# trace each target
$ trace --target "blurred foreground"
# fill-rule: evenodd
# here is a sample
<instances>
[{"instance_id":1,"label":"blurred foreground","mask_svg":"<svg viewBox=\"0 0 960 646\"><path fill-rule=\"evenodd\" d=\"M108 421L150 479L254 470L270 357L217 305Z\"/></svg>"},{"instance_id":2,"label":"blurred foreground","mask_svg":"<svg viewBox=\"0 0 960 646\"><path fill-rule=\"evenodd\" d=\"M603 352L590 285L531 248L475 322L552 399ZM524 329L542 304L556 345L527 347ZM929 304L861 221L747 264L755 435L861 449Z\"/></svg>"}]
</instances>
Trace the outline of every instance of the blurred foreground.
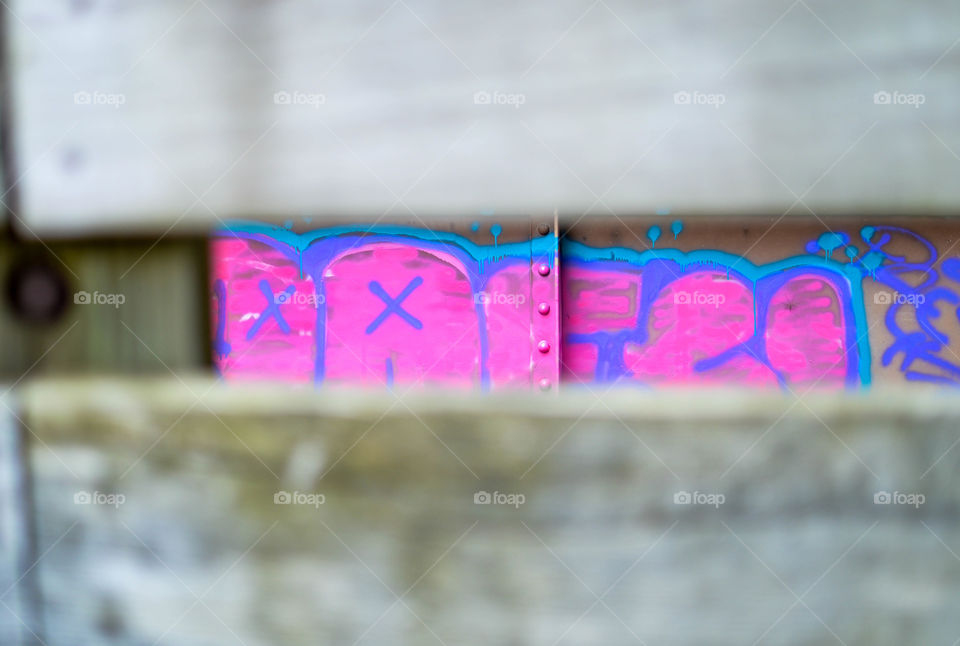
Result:
<instances>
[{"instance_id":1,"label":"blurred foreground","mask_svg":"<svg viewBox=\"0 0 960 646\"><path fill-rule=\"evenodd\" d=\"M951 644L959 637L960 543L957 431L960 403L931 393L901 397L883 390L861 397L819 394L789 399L773 393L661 391L643 392L568 390L561 400L517 394L489 396L295 389L261 384L228 388L206 379L182 381L40 380L19 387L6 401L19 417L2 420L3 474L21 473L28 488L17 492L15 477L4 479L0 639L3 644L246 644L633 644Z\"/></svg>"}]
</instances>

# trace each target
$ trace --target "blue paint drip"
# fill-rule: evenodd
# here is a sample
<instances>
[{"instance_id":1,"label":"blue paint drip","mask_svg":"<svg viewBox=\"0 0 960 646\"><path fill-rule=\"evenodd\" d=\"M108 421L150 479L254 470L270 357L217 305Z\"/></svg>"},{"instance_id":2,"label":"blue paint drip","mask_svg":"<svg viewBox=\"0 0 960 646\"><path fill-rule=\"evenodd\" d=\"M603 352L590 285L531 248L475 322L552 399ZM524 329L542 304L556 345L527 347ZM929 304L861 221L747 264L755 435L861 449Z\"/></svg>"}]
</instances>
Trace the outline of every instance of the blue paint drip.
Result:
<instances>
[{"instance_id":1,"label":"blue paint drip","mask_svg":"<svg viewBox=\"0 0 960 646\"><path fill-rule=\"evenodd\" d=\"M849 243L849 236L845 233L825 232L819 237L818 242L819 247L824 250L827 258L830 259L832 252L838 248Z\"/></svg>"},{"instance_id":2,"label":"blue paint drip","mask_svg":"<svg viewBox=\"0 0 960 646\"><path fill-rule=\"evenodd\" d=\"M494 240L494 247L496 247L498 238L502 232L502 228L499 224L495 224L491 226L490 231L493 236Z\"/></svg>"},{"instance_id":3,"label":"blue paint drip","mask_svg":"<svg viewBox=\"0 0 960 646\"><path fill-rule=\"evenodd\" d=\"M882 264L884 260L884 254L874 251L870 251L863 256L860 260L860 264L866 269L870 276L876 280L877 276L877 270Z\"/></svg>"},{"instance_id":4,"label":"blue paint drip","mask_svg":"<svg viewBox=\"0 0 960 646\"><path fill-rule=\"evenodd\" d=\"M392 389L394 383L394 367L392 359L388 357L385 361L385 375L386 383L387 387Z\"/></svg>"},{"instance_id":5,"label":"blue paint drip","mask_svg":"<svg viewBox=\"0 0 960 646\"><path fill-rule=\"evenodd\" d=\"M647 237L651 240L653 248L655 248L656 241L660 238L661 234L661 230L659 226L654 225L649 228L647 232Z\"/></svg>"},{"instance_id":6,"label":"blue paint drip","mask_svg":"<svg viewBox=\"0 0 960 646\"><path fill-rule=\"evenodd\" d=\"M479 230L479 222L475 221L474 221L471 226L471 231L476 232Z\"/></svg>"},{"instance_id":7,"label":"blue paint drip","mask_svg":"<svg viewBox=\"0 0 960 646\"><path fill-rule=\"evenodd\" d=\"M683 223L679 220L675 220L671 225L671 230L674 235L674 239L676 240L678 236L683 230Z\"/></svg>"}]
</instances>

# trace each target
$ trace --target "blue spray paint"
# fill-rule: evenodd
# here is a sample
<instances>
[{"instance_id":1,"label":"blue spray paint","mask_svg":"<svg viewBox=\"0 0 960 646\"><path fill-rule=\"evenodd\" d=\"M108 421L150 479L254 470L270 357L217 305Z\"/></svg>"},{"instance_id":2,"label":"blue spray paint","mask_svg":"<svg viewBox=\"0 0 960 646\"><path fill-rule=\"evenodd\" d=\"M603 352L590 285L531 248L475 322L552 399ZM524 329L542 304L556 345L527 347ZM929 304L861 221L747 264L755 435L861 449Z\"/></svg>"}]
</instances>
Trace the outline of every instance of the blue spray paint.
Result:
<instances>
[{"instance_id":1,"label":"blue spray paint","mask_svg":"<svg viewBox=\"0 0 960 646\"><path fill-rule=\"evenodd\" d=\"M418 287L424 282L422 277L416 275L407 285L396 298L391 297L376 280L369 282L369 290L376 295L385 303L385 307L382 311L369 325L365 331L367 335L372 334L391 314L395 314L417 330L421 330L423 326L422 322L402 307L403 301Z\"/></svg>"},{"instance_id":2,"label":"blue spray paint","mask_svg":"<svg viewBox=\"0 0 960 646\"><path fill-rule=\"evenodd\" d=\"M225 282L221 279L215 280L214 292L217 303L217 322L215 336L213 344L214 353L222 360L231 352L231 346L227 341L225 337L226 329L226 287Z\"/></svg>"},{"instance_id":3,"label":"blue spray paint","mask_svg":"<svg viewBox=\"0 0 960 646\"><path fill-rule=\"evenodd\" d=\"M674 235L674 239L676 240L678 236L683 230L683 223L679 220L675 220L671 225L671 230Z\"/></svg>"},{"instance_id":4,"label":"blue spray paint","mask_svg":"<svg viewBox=\"0 0 960 646\"><path fill-rule=\"evenodd\" d=\"M648 239L650 239L654 248L655 248L656 241L660 238L661 234L661 230L659 226L653 225L648 229L647 234Z\"/></svg>"},{"instance_id":5,"label":"blue spray paint","mask_svg":"<svg viewBox=\"0 0 960 646\"><path fill-rule=\"evenodd\" d=\"M817 242L818 246L825 251L827 259L830 259L833 251L838 248L849 243L849 237L846 233L824 232L819 238Z\"/></svg>"},{"instance_id":6,"label":"blue spray paint","mask_svg":"<svg viewBox=\"0 0 960 646\"><path fill-rule=\"evenodd\" d=\"M934 268L939 256L934 245L914 232L900 227L878 226L862 228L861 235L871 251L864 256L864 270L893 291L884 321L894 340L880 358L884 366L890 365L898 355L903 355L899 368L907 380L943 384L960 385L960 361L950 349L950 338L935 326L941 315L940 306L944 306L960 319L960 295L955 287L940 285L939 272ZM906 257L889 254L883 247L892 240L892 235L905 236L920 244L927 254L918 262L907 261ZM960 259L948 258L943 261L941 268L945 277L960 283ZM901 321L915 321L917 329L903 328ZM904 308L913 309L912 315L904 317L897 314ZM912 284L904 279L911 276L923 278L918 284ZM939 356L945 348L948 356Z\"/></svg>"},{"instance_id":7,"label":"blue spray paint","mask_svg":"<svg viewBox=\"0 0 960 646\"><path fill-rule=\"evenodd\" d=\"M385 379L387 387L392 389L394 385L394 367L392 359L389 356L385 361Z\"/></svg>"},{"instance_id":8,"label":"blue spray paint","mask_svg":"<svg viewBox=\"0 0 960 646\"><path fill-rule=\"evenodd\" d=\"M278 326L284 334L290 334L290 328L279 309L281 304L287 303L297 288L293 285L289 285L284 291L277 295L274 295L267 280L261 279L259 283L259 288L267 303L266 307L262 311L257 319L248 331L246 337L247 340L251 340L270 317L276 319Z\"/></svg>"}]
</instances>

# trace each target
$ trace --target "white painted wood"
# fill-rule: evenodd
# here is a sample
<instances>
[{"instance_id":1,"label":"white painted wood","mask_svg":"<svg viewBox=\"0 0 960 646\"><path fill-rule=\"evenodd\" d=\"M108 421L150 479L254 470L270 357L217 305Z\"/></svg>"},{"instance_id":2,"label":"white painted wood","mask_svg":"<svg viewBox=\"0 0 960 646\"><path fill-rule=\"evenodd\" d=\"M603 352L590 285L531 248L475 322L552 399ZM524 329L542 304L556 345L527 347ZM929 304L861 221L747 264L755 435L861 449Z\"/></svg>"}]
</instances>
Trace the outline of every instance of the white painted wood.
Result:
<instances>
[{"instance_id":1,"label":"white painted wood","mask_svg":"<svg viewBox=\"0 0 960 646\"><path fill-rule=\"evenodd\" d=\"M696 212L717 213L847 212L950 213L960 204L960 173L959 4L946 0L913 3L810 0L650 3L621 0L470 4L423 0L350 2L199 0L90 0L37 2L14 0L11 39L19 185L26 225L47 235L124 229L163 230L173 223L195 226L237 216L349 215L372 220L385 211L446 216L493 210L499 214L559 211L568 218L590 213ZM877 91L924 95L921 106L874 104ZM477 91L514 98L523 105L475 105ZM676 92L692 92L693 102L722 94L722 106L675 103ZM292 104L275 104L276 92L290 92Z\"/></svg>"}]
</instances>

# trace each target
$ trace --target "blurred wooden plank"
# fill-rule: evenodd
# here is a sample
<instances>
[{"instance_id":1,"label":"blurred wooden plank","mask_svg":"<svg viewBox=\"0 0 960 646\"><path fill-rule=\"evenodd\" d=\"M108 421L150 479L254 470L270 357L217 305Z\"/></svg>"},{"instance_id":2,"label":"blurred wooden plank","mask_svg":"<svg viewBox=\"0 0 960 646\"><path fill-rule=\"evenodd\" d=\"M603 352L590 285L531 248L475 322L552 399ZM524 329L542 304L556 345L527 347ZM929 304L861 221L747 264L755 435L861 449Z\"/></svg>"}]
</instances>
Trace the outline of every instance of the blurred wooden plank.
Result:
<instances>
[{"instance_id":1,"label":"blurred wooden plank","mask_svg":"<svg viewBox=\"0 0 960 646\"><path fill-rule=\"evenodd\" d=\"M925 0L919 3L737 0L722 6L699 0L663 6L616 0L463 6L432 0L370 0L333 7L300 0L275 3L234 0L40 3L15 0L9 22L17 156L25 224L48 235L120 229L162 231L172 224L197 227L234 216L344 215L369 219L385 211L449 217L489 209L511 214L649 213L665 207L683 213L800 212L955 213L960 201L960 143L957 34L960 6L949 0ZM875 105L874 94L883 91L923 96L920 105Z\"/></svg>"},{"instance_id":2,"label":"blurred wooden plank","mask_svg":"<svg viewBox=\"0 0 960 646\"><path fill-rule=\"evenodd\" d=\"M28 422L50 448L32 444L41 549L64 537L42 564L49 646L83 643L271 644L284 643L599 643L744 644L760 639L779 644L829 643L835 638L850 646L952 642L960 632L954 604L960 589L958 507L956 431L960 408L953 399L885 391L861 398L812 395L795 407L778 395L719 392L611 392L601 399L582 389L548 401L526 395L475 397L452 393L413 394L398 405L394 395L325 390L322 394L276 386L218 387L209 380L125 380L32 382L23 392ZM873 504L880 491L924 494L922 506ZM683 491L726 495L719 508L674 503ZM474 504L480 492L524 495L522 505ZM100 504L74 504L77 493L101 494ZM325 496L287 503L281 492Z\"/></svg>"},{"instance_id":3,"label":"blurred wooden plank","mask_svg":"<svg viewBox=\"0 0 960 646\"><path fill-rule=\"evenodd\" d=\"M18 403L9 390L9 384L0 384L0 478L0 643L16 646L43 644L37 604L36 574L33 569L36 558L33 541L33 521L28 494L28 476L24 460L25 456L21 433L25 433L17 418Z\"/></svg>"}]
</instances>

